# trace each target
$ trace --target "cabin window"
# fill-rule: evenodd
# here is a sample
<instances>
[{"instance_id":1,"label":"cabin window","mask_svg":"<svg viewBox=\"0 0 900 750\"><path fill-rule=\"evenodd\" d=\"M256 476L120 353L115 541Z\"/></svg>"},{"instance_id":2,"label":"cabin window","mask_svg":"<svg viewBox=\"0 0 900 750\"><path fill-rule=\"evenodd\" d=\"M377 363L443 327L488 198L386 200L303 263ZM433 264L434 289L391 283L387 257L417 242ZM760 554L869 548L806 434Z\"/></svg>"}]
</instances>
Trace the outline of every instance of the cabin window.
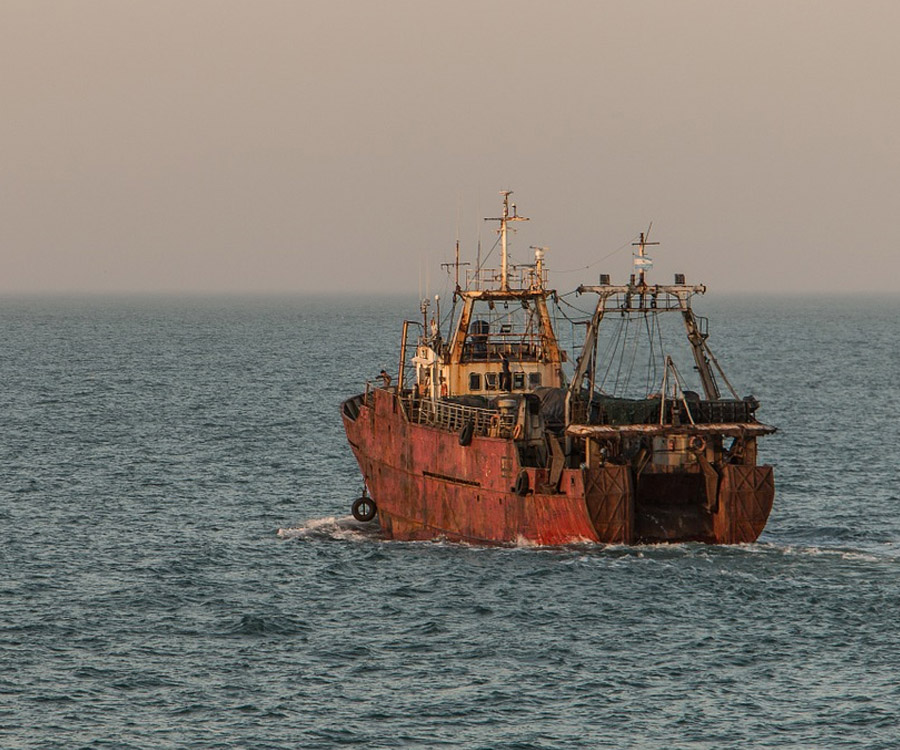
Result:
<instances>
[{"instance_id":1,"label":"cabin window","mask_svg":"<svg viewBox=\"0 0 900 750\"><path fill-rule=\"evenodd\" d=\"M498 386L498 373L485 373L485 390L497 390Z\"/></svg>"},{"instance_id":2,"label":"cabin window","mask_svg":"<svg viewBox=\"0 0 900 750\"><path fill-rule=\"evenodd\" d=\"M490 334L490 323L485 320L475 320L471 325L468 337L471 343L471 359L480 360L488 359L488 342Z\"/></svg>"},{"instance_id":3,"label":"cabin window","mask_svg":"<svg viewBox=\"0 0 900 750\"><path fill-rule=\"evenodd\" d=\"M474 372L469 374L469 391L477 391L481 390L481 373Z\"/></svg>"},{"instance_id":4,"label":"cabin window","mask_svg":"<svg viewBox=\"0 0 900 750\"><path fill-rule=\"evenodd\" d=\"M525 372L517 372L513 374L513 390L520 390L524 389L525 385Z\"/></svg>"},{"instance_id":5,"label":"cabin window","mask_svg":"<svg viewBox=\"0 0 900 750\"><path fill-rule=\"evenodd\" d=\"M529 387L533 389L541 386L541 372L531 372L528 376Z\"/></svg>"}]
</instances>

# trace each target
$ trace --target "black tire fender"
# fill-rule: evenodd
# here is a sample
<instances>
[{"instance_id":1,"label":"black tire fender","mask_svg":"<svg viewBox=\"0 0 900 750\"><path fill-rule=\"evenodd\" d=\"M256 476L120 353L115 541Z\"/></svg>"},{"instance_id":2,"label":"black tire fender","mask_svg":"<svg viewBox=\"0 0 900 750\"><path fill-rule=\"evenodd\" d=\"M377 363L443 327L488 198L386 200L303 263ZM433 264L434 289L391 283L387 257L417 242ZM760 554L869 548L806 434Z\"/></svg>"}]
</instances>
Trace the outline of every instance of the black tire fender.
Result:
<instances>
[{"instance_id":1,"label":"black tire fender","mask_svg":"<svg viewBox=\"0 0 900 750\"><path fill-rule=\"evenodd\" d=\"M470 420L466 422L460 431L459 436L459 444L463 446L467 446L471 444L474 434L474 430L475 426L474 421Z\"/></svg>"},{"instance_id":2,"label":"black tire fender","mask_svg":"<svg viewBox=\"0 0 900 750\"><path fill-rule=\"evenodd\" d=\"M530 487L529 476L526 470L522 469L518 474L514 488L514 492L518 495L523 496L527 495Z\"/></svg>"},{"instance_id":3,"label":"black tire fender","mask_svg":"<svg viewBox=\"0 0 900 750\"><path fill-rule=\"evenodd\" d=\"M373 520L377 513L377 508L375 502L371 497L363 496L356 499L353 503L351 509L351 513L356 520L362 522L367 522Z\"/></svg>"}]
</instances>

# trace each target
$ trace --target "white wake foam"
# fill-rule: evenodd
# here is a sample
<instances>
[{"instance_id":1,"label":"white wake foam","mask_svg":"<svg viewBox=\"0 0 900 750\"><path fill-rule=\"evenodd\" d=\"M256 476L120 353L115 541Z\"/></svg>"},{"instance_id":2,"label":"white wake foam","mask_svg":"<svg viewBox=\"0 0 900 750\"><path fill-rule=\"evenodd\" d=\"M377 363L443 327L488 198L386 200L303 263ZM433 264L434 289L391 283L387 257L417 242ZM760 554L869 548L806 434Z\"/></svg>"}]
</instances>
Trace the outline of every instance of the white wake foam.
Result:
<instances>
[{"instance_id":1,"label":"white wake foam","mask_svg":"<svg viewBox=\"0 0 900 750\"><path fill-rule=\"evenodd\" d=\"M284 539L328 539L342 541L364 541L376 537L378 532L377 525L357 521L351 516L338 517L334 516L329 516L303 522L295 526L279 528L277 532L278 537Z\"/></svg>"}]
</instances>

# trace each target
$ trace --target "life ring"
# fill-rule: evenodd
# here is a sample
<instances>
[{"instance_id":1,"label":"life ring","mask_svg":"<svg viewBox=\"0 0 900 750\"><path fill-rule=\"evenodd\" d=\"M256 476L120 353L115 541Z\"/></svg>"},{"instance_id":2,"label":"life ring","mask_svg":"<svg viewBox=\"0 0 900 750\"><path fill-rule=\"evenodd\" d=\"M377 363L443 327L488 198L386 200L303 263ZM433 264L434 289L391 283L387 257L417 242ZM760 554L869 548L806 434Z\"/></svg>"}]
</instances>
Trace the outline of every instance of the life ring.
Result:
<instances>
[{"instance_id":1,"label":"life ring","mask_svg":"<svg viewBox=\"0 0 900 750\"><path fill-rule=\"evenodd\" d=\"M524 496L528 494L530 484L529 481L529 477L527 471L523 469L518 475L515 483L514 490L515 493L520 496Z\"/></svg>"},{"instance_id":2,"label":"life ring","mask_svg":"<svg viewBox=\"0 0 900 750\"><path fill-rule=\"evenodd\" d=\"M522 425L519 423L517 423L513 431L512 436L513 439L516 440L520 438L522 434Z\"/></svg>"},{"instance_id":3,"label":"life ring","mask_svg":"<svg viewBox=\"0 0 900 750\"><path fill-rule=\"evenodd\" d=\"M704 436L698 435L693 435L690 440L690 448L694 451L699 452L703 451L706 447L706 440Z\"/></svg>"},{"instance_id":4,"label":"life ring","mask_svg":"<svg viewBox=\"0 0 900 750\"><path fill-rule=\"evenodd\" d=\"M375 518L377 511L376 505L373 499L367 496L363 496L356 499L352 504L351 513L356 520L363 522L371 521Z\"/></svg>"},{"instance_id":5,"label":"life ring","mask_svg":"<svg viewBox=\"0 0 900 750\"><path fill-rule=\"evenodd\" d=\"M475 429L474 421L470 419L470 420L466 422L460 431L458 440L460 445L467 446L471 444L474 433L474 427Z\"/></svg>"},{"instance_id":6,"label":"life ring","mask_svg":"<svg viewBox=\"0 0 900 750\"><path fill-rule=\"evenodd\" d=\"M497 414L493 414L490 419L490 426L492 430L499 428L500 422L500 416Z\"/></svg>"}]
</instances>

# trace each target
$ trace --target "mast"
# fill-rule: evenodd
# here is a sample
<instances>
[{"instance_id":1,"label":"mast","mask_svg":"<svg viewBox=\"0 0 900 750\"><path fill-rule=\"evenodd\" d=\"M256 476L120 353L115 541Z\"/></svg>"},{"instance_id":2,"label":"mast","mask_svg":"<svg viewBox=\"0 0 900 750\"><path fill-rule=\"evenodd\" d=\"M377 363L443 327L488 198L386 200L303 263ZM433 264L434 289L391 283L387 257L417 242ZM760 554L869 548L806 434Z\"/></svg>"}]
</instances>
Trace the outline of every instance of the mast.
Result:
<instances>
[{"instance_id":1,"label":"mast","mask_svg":"<svg viewBox=\"0 0 900 750\"><path fill-rule=\"evenodd\" d=\"M477 250L474 282L476 290L481 288L480 278L481 266L481 238L479 233L477 244Z\"/></svg>"},{"instance_id":2,"label":"mast","mask_svg":"<svg viewBox=\"0 0 900 750\"><path fill-rule=\"evenodd\" d=\"M634 267L637 272L638 278L638 286L645 286L645 273L652 268L653 262L651 258L645 255L645 248L649 245L659 245L659 242L649 242L648 239L652 226L651 222L646 233L641 232L639 241L631 245L639 247L638 252L634 259Z\"/></svg>"},{"instance_id":3,"label":"mast","mask_svg":"<svg viewBox=\"0 0 900 750\"><path fill-rule=\"evenodd\" d=\"M461 266L468 266L471 264L467 262L460 263L459 257L460 251L460 244L458 239L455 246L455 261L452 263L441 263L441 268L445 269L449 272L450 268L455 268L455 281L454 297L460 294L462 290L460 285L459 276L459 270Z\"/></svg>"},{"instance_id":4,"label":"mast","mask_svg":"<svg viewBox=\"0 0 900 750\"><path fill-rule=\"evenodd\" d=\"M695 368L700 376L702 387L708 400L718 400L721 396L720 391L717 385L704 350L705 346L705 337L697 325L696 319L690 306L690 293L683 289L679 289L674 292L681 306L685 327L695 363ZM641 231L638 242L631 244L638 247L638 252L634 259L634 267L637 272L638 280L638 286L642 288L646 286L645 275L652 267L653 262L651 258L645 254L646 247L661 244L657 242L649 242L648 239L652 225L651 221L646 233Z\"/></svg>"},{"instance_id":5,"label":"mast","mask_svg":"<svg viewBox=\"0 0 900 750\"><path fill-rule=\"evenodd\" d=\"M499 232L501 236L501 278L500 291L505 292L509 290L508 279L508 223L512 221L529 221L527 217L518 217L516 204L512 203L512 215L510 215L510 206L509 197L514 191L501 191L500 193L503 197L503 210L502 217L486 218L485 221L500 221L500 227Z\"/></svg>"}]
</instances>

